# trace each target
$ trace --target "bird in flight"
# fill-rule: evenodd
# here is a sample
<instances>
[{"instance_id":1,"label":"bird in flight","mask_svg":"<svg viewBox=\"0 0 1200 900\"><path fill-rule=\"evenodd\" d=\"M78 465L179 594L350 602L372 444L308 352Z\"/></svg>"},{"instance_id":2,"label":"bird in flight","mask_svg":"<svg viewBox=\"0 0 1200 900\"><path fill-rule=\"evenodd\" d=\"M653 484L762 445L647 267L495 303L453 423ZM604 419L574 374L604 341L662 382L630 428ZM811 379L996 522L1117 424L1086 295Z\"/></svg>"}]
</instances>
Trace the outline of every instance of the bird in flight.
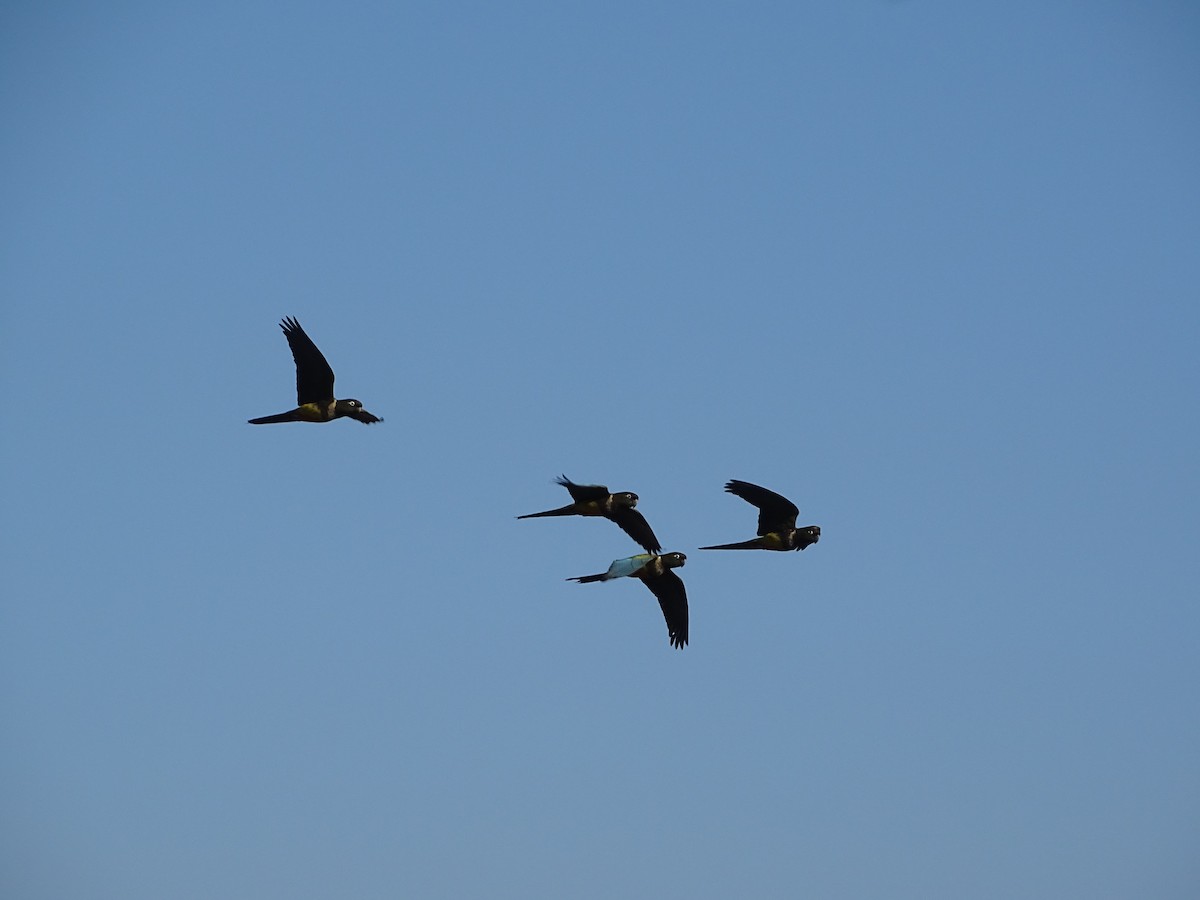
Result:
<instances>
[{"instance_id":1,"label":"bird in flight","mask_svg":"<svg viewBox=\"0 0 1200 900\"><path fill-rule=\"evenodd\" d=\"M285 422L327 422L340 417L351 417L365 424L384 421L364 409L360 401L353 399L336 400L334 396L334 373L324 356L294 318L286 317L280 325L292 351L296 367L297 407L289 412L247 420L251 424L269 424Z\"/></svg>"},{"instance_id":2,"label":"bird in flight","mask_svg":"<svg viewBox=\"0 0 1200 900\"><path fill-rule=\"evenodd\" d=\"M614 522L636 542L650 553L659 553L661 545L643 515L635 509L639 497L631 492L610 493L606 486L575 484L564 475L555 480L569 491L573 502L560 508L519 516L518 519L541 517L578 515L585 516L602 516Z\"/></svg>"},{"instance_id":3,"label":"bird in flight","mask_svg":"<svg viewBox=\"0 0 1200 900\"><path fill-rule=\"evenodd\" d=\"M648 587L657 598L665 620L671 645L680 650L688 643L688 606L685 587L681 579L672 569L683 566L687 558L683 553L673 552L664 555L642 554L614 561L605 573L571 578L567 580L583 583L606 581L623 577L637 577Z\"/></svg>"},{"instance_id":4,"label":"bird in flight","mask_svg":"<svg viewBox=\"0 0 1200 900\"><path fill-rule=\"evenodd\" d=\"M821 531L819 526L812 525L796 528L796 521L800 510L788 499L768 489L741 480L731 480L725 486L726 491L747 501L759 509L757 538L742 542L699 548L704 550L757 549L780 551L801 550L819 541Z\"/></svg>"}]
</instances>

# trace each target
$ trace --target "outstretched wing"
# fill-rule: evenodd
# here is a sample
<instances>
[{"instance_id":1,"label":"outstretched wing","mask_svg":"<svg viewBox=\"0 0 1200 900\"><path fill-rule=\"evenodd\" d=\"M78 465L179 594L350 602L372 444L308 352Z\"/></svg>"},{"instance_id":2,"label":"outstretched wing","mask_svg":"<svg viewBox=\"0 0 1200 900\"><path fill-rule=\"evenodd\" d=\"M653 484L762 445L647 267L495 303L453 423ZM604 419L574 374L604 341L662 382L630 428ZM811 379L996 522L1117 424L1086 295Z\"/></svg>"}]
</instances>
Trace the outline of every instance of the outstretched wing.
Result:
<instances>
[{"instance_id":1,"label":"outstretched wing","mask_svg":"<svg viewBox=\"0 0 1200 900\"><path fill-rule=\"evenodd\" d=\"M666 569L662 575L644 580L646 584L657 598L667 626L671 646L681 649L688 643L688 606L685 587L680 577L672 569Z\"/></svg>"},{"instance_id":2,"label":"outstretched wing","mask_svg":"<svg viewBox=\"0 0 1200 900\"><path fill-rule=\"evenodd\" d=\"M602 501L608 497L610 492L606 486L594 485L582 485L574 483L564 475L555 480L567 489L575 502L579 503L597 501Z\"/></svg>"},{"instance_id":3,"label":"outstretched wing","mask_svg":"<svg viewBox=\"0 0 1200 900\"><path fill-rule=\"evenodd\" d=\"M761 536L774 532L788 531L794 528L800 511L793 503L784 497L768 489L741 480L730 480L724 489L759 508L758 529L757 533Z\"/></svg>"},{"instance_id":4,"label":"outstretched wing","mask_svg":"<svg viewBox=\"0 0 1200 900\"><path fill-rule=\"evenodd\" d=\"M287 316L280 325L290 346L296 366L296 380L298 405L331 400L334 399L334 373L324 356L308 336L296 319Z\"/></svg>"},{"instance_id":5,"label":"outstretched wing","mask_svg":"<svg viewBox=\"0 0 1200 900\"><path fill-rule=\"evenodd\" d=\"M611 514L610 518L636 542L650 553L658 553L661 549L661 545L643 515L635 509L624 507L620 507Z\"/></svg>"}]
</instances>

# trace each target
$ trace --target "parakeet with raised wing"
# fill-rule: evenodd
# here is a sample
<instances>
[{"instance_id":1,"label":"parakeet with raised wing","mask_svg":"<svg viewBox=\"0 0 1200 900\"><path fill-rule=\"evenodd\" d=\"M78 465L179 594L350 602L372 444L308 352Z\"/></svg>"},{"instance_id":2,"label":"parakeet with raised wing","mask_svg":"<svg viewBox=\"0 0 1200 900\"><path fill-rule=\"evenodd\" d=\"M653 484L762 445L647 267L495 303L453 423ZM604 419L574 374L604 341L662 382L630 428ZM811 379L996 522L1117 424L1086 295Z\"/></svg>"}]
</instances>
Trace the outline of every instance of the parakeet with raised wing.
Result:
<instances>
[{"instance_id":1,"label":"parakeet with raised wing","mask_svg":"<svg viewBox=\"0 0 1200 900\"><path fill-rule=\"evenodd\" d=\"M657 598L666 623L670 642L673 647L681 650L688 642L688 606L685 587L680 577L672 569L685 565L686 557L683 553L674 552L663 555L643 554L614 561L605 573L567 579L581 583L591 583L625 577L637 577L648 587Z\"/></svg>"},{"instance_id":2,"label":"parakeet with raised wing","mask_svg":"<svg viewBox=\"0 0 1200 900\"><path fill-rule=\"evenodd\" d=\"M819 526L811 525L797 528L796 523L800 510L788 499L768 489L741 480L731 480L725 486L726 491L747 501L759 509L757 538L742 542L699 548L705 550L756 549L780 551L801 550L819 541L821 530Z\"/></svg>"},{"instance_id":3,"label":"parakeet with raised wing","mask_svg":"<svg viewBox=\"0 0 1200 900\"><path fill-rule=\"evenodd\" d=\"M327 422L340 417L350 417L365 424L384 421L364 409L361 402L355 399L334 399L334 372L325 358L294 317L285 317L280 326L290 346L296 367L297 408L287 412L248 420L250 424L271 424L285 422Z\"/></svg>"},{"instance_id":4,"label":"parakeet with raised wing","mask_svg":"<svg viewBox=\"0 0 1200 900\"><path fill-rule=\"evenodd\" d=\"M613 521L637 543L650 553L659 553L661 545L643 515L635 509L639 498L632 492L611 493L606 486L575 484L563 474L555 482L566 488L572 497L572 503L556 509L518 516L518 519L541 517L578 515L583 516L601 516Z\"/></svg>"}]
</instances>

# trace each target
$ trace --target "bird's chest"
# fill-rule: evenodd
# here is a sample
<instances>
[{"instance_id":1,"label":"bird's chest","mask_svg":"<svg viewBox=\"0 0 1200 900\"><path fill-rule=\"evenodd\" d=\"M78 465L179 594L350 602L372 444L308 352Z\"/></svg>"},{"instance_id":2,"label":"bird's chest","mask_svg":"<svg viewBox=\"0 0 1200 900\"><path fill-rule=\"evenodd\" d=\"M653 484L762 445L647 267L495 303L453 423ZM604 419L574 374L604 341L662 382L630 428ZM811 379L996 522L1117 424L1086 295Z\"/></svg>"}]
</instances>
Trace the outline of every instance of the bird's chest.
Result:
<instances>
[{"instance_id":1,"label":"bird's chest","mask_svg":"<svg viewBox=\"0 0 1200 900\"><path fill-rule=\"evenodd\" d=\"M763 537L763 543L764 549L780 551L785 551L792 550L795 545L793 540L794 532L789 531L787 532L773 532Z\"/></svg>"},{"instance_id":2,"label":"bird's chest","mask_svg":"<svg viewBox=\"0 0 1200 900\"><path fill-rule=\"evenodd\" d=\"M633 575L648 583L650 581L661 576L665 570L660 557L656 556L651 556Z\"/></svg>"},{"instance_id":3,"label":"bird's chest","mask_svg":"<svg viewBox=\"0 0 1200 900\"><path fill-rule=\"evenodd\" d=\"M316 402L304 404L297 409L304 420L314 422L326 422L331 420L334 416L335 404L333 400L327 403L321 402Z\"/></svg>"}]
</instances>

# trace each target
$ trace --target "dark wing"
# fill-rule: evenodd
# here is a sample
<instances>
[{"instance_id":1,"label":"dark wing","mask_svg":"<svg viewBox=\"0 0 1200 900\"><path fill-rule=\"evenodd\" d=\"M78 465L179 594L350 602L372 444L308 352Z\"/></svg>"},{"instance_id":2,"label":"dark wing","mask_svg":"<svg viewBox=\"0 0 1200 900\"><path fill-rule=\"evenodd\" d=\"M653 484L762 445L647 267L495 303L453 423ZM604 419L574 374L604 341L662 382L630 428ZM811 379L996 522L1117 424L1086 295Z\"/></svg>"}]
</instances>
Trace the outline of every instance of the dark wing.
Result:
<instances>
[{"instance_id":1,"label":"dark wing","mask_svg":"<svg viewBox=\"0 0 1200 900\"><path fill-rule=\"evenodd\" d=\"M758 521L758 536L794 529L800 511L793 503L781 495L762 487L744 481L732 480L725 485L725 490L749 502L760 510Z\"/></svg>"},{"instance_id":2,"label":"dark wing","mask_svg":"<svg viewBox=\"0 0 1200 900\"><path fill-rule=\"evenodd\" d=\"M644 580L646 584L657 598L666 622L671 645L681 650L688 642L688 606L685 587L681 579L674 571L667 569L662 575Z\"/></svg>"},{"instance_id":3,"label":"dark wing","mask_svg":"<svg viewBox=\"0 0 1200 900\"><path fill-rule=\"evenodd\" d=\"M615 510L609 517L614 522L636 542L649 553L658 553L662 550L661 545L643 515L635 509L622 507Z\"/></svg>"},{"instance_id":4,"label":"dark wing","mask_svg":"<svg viewBox=\"0 0 1200 900\"><path fill-rule=\"evenodd\" d=\"M602 501L608 497L610 492L607 487L596 485L580 485L573 482L564 475L557 478L557 483L567 488L574 501L578 503L596 501Z\"/></svg>"},{"instance_id":5,"label":"dark wing","mask_svg":"<svg viewBox=\"0 0 1200 900\"><path fill-rule=\"evenodd\" d=\"M290 347L295 361L298 405L334 399L334 372L323 355L294 318L286 316L281 325Z\"/></svg>"}]
</instances>

